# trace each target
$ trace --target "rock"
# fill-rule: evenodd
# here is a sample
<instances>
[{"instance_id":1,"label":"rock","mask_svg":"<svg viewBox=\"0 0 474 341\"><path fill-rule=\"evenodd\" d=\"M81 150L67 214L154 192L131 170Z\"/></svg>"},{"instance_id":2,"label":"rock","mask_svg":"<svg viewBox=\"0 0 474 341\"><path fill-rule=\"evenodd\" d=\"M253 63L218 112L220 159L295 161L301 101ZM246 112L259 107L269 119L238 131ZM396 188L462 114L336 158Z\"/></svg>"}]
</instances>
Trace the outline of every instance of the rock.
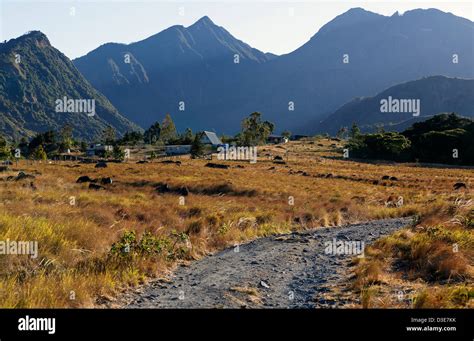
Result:
<instances>
[{"instance_id":1,"label":"rock","mask_svg":"<svg viewBox=\"0 0 474 341\"><path fill-rule=\"evenodd\" d=\"M137 164L145 164L150 162L146 160L145 160L140 160L135 163Z\"/></svg>"},{"instance_id":2,"label":"rock","mask_svg":"<svg viewBox=\"0 0 474 341\"><path fill-rule=\"evenodd\" d=\"M106 178L101 178L100 183L104 185L110 184L114 183L113 182L112 178L108 177L104 177Z\"/></svg>"},{"instance_id":3,"label":"rock","mask_svg":"<svg viewBox=\"0 0 474 341\"><path fill-rule=\"evenodd\" d=\"M170 187L165 183L158 183L158 184L155 188L155 190L159 193L167 193L171 191Z\"/></svg>"},{"instance_id":4,"label":"rock","mask_svg":"<svg viewBox=\"0 0 474 341\"><path fill-rule=\"evenodd\" d=\"M82 183L89 182L93 182L93 180L88 176L80 176L76 181L76 183Z\"/></svg>"},{"instance_id":5,"label":"rock","mask_svg":"<svg viewBox=\"0 0 474 341\"><path fill-rule=\"evenodd\" d=\"M467 189L467 187L465 183L461 182L458 182L453 185L454 190L458 190L462 188Z\"/></svg>"},{"instance_id":6,"label":"rock","mask_svg":"<svg viewBox=\"0 0 474 341\"><path fill-rule=\"evenodd\" d=\"M228 165L212 163L208 163L204 166L206 167L213 168L224 169L228 169L229 167Z\"/></svg>"},{"instance_id":7,"label":"rock","mask_svg":"<svg viewBox=\"0 0 474 341\"><path fill-rule=\"evenodd\" d=\"M391 176L390 179L392 181L398 181L398 178L394 176Z\"/></svg>"},{"instance_id":8,"label":"rock","mask_svg":"<svg viewBox=\"0 0 474 341\"><path fill-rule=\"evenodd\" d=\"M382 176L381 180L389 180L390 178L390 176L389 175L385 175L383 176Z\"/></svg>"},{"instance_id":9,"label":"rock","mask_svg":"<svg viewBox=\"0 0 474 341\"><path fill-rule=\"evenodd\" d=\"M104 161L100 161L96 163L95 168L105 168L107 167L107 163Z\"/></svg>"},{"instance_id":10,"label":"rock","mask_svg":"<svg viewBox=\"0 0 474 341\"><path fill-rule=\"evenodd\" d=\"M327 178L332 178L333 176L333 174L331 173L329 173L324 176Z\"/></svg>"},{"instance_id":11,"label":"rock","mask_svg":"<svg viewBox=\"0 0 474 341\"><path fill-rule=\"evenodd\" d=\"M16 177L14 179L15 181L19 181L25 179L35 179L35 176L30 174L25 173L21 171L20 171Z\"/></svg>"},{"instance_id":12,"label":"rock","mask_svg":"<svg viewBox=\"0 0 474 341\"><path fill-rule=\"evenodd\" d=\"M260 284L260 286L264 288L269 289L270 287L265 281L261 280L259 284Z\"/></svg>"},{"instance_id":13,"label":"rock","mask_svg":"<svg viewBox=\"0 0 474 341\"><path fill-rule=\"evenodd\" d=\"M181 161L177 160L179 161L167 160L165 160L160 163L165 164L175 164L179 166L180 164L181 166Z\"/></svg>"},{"instance_id":14,"label":"rock","mask_svg":"<svg viewBox=\"0 0 474 341\"><path fill-rule=\"evenodd\" d=\"M105 190L105 186L104 188L103 186L92 183L89 184L89 189L98 190Z\"/></svg>"},{"instance_id":15,"label":"rock","mask_svg":"<svg viewBox=\"0 0 474 341\"><path fill-rule=\"evenodd\" d=\"M9 171L9 167L7 165L3 165L1 166L0 167L0 172L4 172Z\"/></svg>"},{"instance_id":16,"label":"rock","mask_svg":"<svg viewBox=\"0 0 474 341\"><path fill-rule=\"evenodd\" d=\"M275 156L273 160L276 161L282 161L283 159L283 157L276 155L278 156Z\"/></svg>"}]
</instances>

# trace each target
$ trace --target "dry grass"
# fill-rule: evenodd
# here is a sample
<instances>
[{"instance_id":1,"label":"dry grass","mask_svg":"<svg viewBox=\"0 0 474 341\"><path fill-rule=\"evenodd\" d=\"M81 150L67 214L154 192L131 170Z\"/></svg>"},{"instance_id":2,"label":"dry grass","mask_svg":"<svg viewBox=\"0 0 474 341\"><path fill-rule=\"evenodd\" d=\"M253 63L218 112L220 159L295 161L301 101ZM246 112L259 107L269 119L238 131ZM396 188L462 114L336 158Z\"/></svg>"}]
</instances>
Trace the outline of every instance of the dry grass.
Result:
<instances>
[{"instance_id":1,"label":"dry grass","mask_svg":"<svg viewBox=\"0 0 474 341\"><path fill-rule=\"evenodd\" d=\"M443 219L449 220L460 212L450 210L457 197L469 198L470 192L453 192L452 184L459 181L469 182L473 170L465 169L422 168L415 165L371 164L327 158L338 154L337 147L330 147L335 141L319 140L260 148L258 163L228 162L230 169L213 169L204 166L208 161L183 159L181 165L160 163L136 164L132 162L117 164L110 163L106 169L96 169L90 163L71 168L72 163L49 164L44 162L27 165L24 161L0 176L4 178L21 170L37 175L33 181L36 189L30 186L29 181L0 181L0 240L33 240L39 243L39 257L0 255L0 300L2 307L92 307L104 297L111 297L152 277L161 276L178 262L195 259L233 244L272 234L322 226L333 226L366 220L419 214L427 225L439 219L438 211L443 212ZM461 251L455 259L446 256L446 245L455 240L459 242L461 250L472 248L472 234L454 226L450 232L435 232L438 243L432 243L427 230L421 233L414 230L419 246L403 253L405 240L397 234L380 246L381 250L400 250L399 258L414 266L407 268L413 278L456 279L458 284L467 279L472 253ZM75 184L76 178L85 174L92 178L111 177L115 180L105 191L90 191L87 184ZM188 188L189 195L183 197L175 190L161 194L154 188L164 182L172 189ZM385 202L390 195L403 196L403 207L386 207ZM366 272L370 283L376 281L376 271L369 266ZM282 156L286 164L274 164L271 159L276 155ZM381 181L383 175L397 176L398 181ZM75 205L70 205L71 196L75 198ZM428 253L430 258L419 256ZM135 232L131 238L128 231Z\"/></svg>"},{"instance_id":2,"label":"dry grass","mask_svg":"<svg viewBox=\"0 0 474 341\"><path fill-rule=\"evenodd\" d=\"M395 233L376 242L373 246L368 248L365 259L358 264L355 271L354 287L362 293L372 288L372 295L380 297L380 302L393 301L394 292L387 291L377 286L381 284L378 279L382 277L390 278L382 284L389 287L395 282L400 286L409 288L416 282L416 289L410 296L410 300L403 302L400 306L411 306L417 308L433 308L472 307L474 295L474 270L473 266L474 256L474 236L473 225L474 209L467 206L463 207L457 204L438 207L433 211L429 210L419 217L410 228ZM455 218L446 219L454 214Z\"/></svg>"}]
</instances>

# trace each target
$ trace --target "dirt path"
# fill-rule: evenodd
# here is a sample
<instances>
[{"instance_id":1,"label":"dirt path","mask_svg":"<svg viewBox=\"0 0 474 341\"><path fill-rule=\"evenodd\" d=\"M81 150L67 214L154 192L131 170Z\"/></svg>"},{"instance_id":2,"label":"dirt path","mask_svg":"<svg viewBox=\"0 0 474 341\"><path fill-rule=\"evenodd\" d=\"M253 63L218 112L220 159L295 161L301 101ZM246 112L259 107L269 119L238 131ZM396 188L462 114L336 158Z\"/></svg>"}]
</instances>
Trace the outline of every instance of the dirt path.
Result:
<instances>
[{"instance_id":1,"label":"dirt path","mask_svg":"<svg viewBox=\"0 0 474 341\"><path fill-rule=\"evenodd\" d=\"M339 287L347 281L349 275L348 266L351 259L356 256L348 254L326 254L326 242L340 241L344 242L363 241L367 245L380 237L401 228L409 223L410 218L381 220L339 227L321 228L314 230L264 238L241 245L237 248L230 248L216 254L177 269L169 281L154 281L128 297L128 308L239 308L244 307L255 308L259 307L298 308L339 307L349 304L357 304L357 300L349 295L339 295L335 299L333 287Z\"/></svg>"}]
</instances>

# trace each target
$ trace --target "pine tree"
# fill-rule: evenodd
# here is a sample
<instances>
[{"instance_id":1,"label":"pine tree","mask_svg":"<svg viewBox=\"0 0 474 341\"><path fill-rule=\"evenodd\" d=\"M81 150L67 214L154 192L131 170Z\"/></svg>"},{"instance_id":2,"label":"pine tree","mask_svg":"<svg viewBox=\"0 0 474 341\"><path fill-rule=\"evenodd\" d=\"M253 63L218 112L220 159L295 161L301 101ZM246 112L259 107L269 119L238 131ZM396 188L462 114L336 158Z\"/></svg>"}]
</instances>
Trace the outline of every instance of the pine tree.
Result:
<instances>
[{"instance_id":1,"label":"pine tree","mask_svg":"<svg viewBox=\"0 0 474 341\"><path fill-rule=\"evenodd\" d=\"M202 133L197 133L194 137L193 143L192 143L191 147L191 151L190 151L192 159L193 158L198 158L203 156L204 152L204 145L202 142Z\"/></svg>"},{"instance_id":2,"label":"pine tree","mask_svg":"<svg viewBox=\"0 0 474 341\"><path fill-rule=\"evenodd\" d=\"M144 135L144 139L145 143L151 144L155 144L160 138L161 131L161 127L159 122L156 122L150 126L145 132Z\"/></svg>"},{"instance_id":3,"label":"pine tree","mask_svg":"<svg viewBox=\"0 0 474 341\"><path fill-rule=\"evenodd\" d=\"M171 114L167 114L164 119L161 126L161 130L160 139L165 143L169 142L171 140L176 139L177 135L177 131L174 123L170 115Z\"/></svg>"}]
</instances>

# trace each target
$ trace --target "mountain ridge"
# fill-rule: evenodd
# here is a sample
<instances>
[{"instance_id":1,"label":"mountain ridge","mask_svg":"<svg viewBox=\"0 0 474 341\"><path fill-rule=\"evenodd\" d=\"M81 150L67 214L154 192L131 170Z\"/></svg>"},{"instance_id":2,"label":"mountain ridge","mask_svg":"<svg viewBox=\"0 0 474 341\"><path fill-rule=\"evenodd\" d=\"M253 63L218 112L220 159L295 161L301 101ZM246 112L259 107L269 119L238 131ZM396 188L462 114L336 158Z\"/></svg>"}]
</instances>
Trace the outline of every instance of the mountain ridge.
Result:
<instances>
[{"instance_id":1,"label":"mountain ridge","mask_svg":"<svg viewBox=\"0 0 474 341\"><path fill-rule=\"evenodd\" d=\"M21 137L31 137L36 133L51 129L58 130L65 124L69 124L73 129L73 135L78 138L88 140L99 138L105 128L109 125L113 126L120 135L129 130L140 130L140 128L122 116L106 97L91 86L65 55L51 45L46 35L39 31L31 31L24 35L0 44L0 117L1 131L9 137L17 139ZM94 105L95 112L89 116L85 113L60 112L56 111L56 102L65 98L75 100L90 100Z\"/></svg>"},{"instance_id":2,"label":"mountain ridge","mask_svg":"<svg viewBox=\"0 0 474 341\"><path fill-rule=\"evenodd\" d=\"M388 88L372 96L355 98L343 105L316 126L317 131L322 132L336 133L342 127L350 127L354 122L364 131L374 131L378 126L388 130L401 131L410 122L418 122L443 112L455 112L466 117L474 117L474 79L439 76L431 76L412 81L405 82ZM415 118L412 113L382 113L380 109L382 100L389 97L396 99L415 99L420 100L420 115Z\"/></svg>"}]
</instances>

